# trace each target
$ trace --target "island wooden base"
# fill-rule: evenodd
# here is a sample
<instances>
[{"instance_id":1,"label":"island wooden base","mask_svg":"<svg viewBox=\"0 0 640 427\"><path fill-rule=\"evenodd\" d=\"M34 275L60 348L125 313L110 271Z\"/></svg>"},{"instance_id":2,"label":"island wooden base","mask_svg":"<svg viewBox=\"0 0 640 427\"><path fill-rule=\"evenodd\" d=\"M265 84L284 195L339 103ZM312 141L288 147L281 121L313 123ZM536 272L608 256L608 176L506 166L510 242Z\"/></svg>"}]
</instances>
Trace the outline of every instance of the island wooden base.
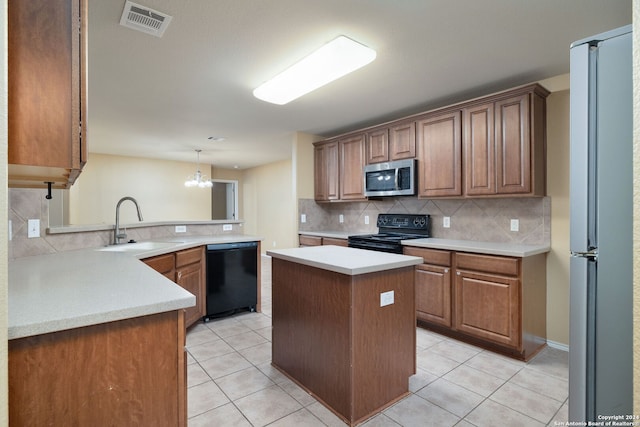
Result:
<instances>
[{"instance_id":1,"label":"island wooden base","mask_svg":"<svg viewBox=\"0 0 640 427\"><path fill-rule=\"evenodd\" d=\"M129 425L162 426L186 426L186 372L184 311L180 310L19 339L9 340L9 421L12 426L124 426Z\"/></svg>"},{"instance_id":2,"label":"island wooden base","mask_svg":"<svg viewBox=\"0 0 640 427\"><path fill-rule=\"evenodd\" d=\"M408 394L408 379L416 370L415 335L416 329L414 275L414 267L409 267L351 276L279 259L272 258L272 314L273 321L272 344L272 364L304 388L337 415L350 425L356 425ZM393 290L393 303L381 307L381 294Z\"/></svg>"}]
</instances>

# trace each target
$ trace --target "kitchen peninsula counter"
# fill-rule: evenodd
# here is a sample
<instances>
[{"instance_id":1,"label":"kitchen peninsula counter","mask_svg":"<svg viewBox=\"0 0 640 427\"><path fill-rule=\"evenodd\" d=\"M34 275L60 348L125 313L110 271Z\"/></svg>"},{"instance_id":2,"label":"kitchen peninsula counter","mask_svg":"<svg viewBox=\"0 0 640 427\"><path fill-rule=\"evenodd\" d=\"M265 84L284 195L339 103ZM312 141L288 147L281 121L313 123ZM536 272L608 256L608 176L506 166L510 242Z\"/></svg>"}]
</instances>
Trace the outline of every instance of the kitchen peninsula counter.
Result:
<instances>
[{"instance_id":1,"label":"kitchen peninsula counter","mask_svg":"<svg viewBox=\"0 0 640 427\"><path fill-rule=\"evenodd\" d=\"M208 244L253 241L261 241L259 237L244 235L223 235L219 236L188 236L153 240L165 244L158 248L120 251L111 251L113 246L94 248L21 258L8 262L8 338L13 339L25 337L186 308L195 305L195 297L190 293L143 263L140 259ZM117 245L123 247L129 244Z\"/></svg>"},{"instance_id":2,"label":"kitchen peninsula counter","mask_svg":"<svg viewBox=\"0 0 640 427\"><path fill-rule=\"evenodd\" d=\"M549 252L551 247L545 244L535 245L494 242L463 240L435 238L426 238L422 239L413 239L400 241L405 246L410 246L434 249L439 249L463 252L468 252L492 255L496 255L516 257L527 257Z\"/></svg>"},{"instance_id":3,"label":"kitchen peninsula counter","mask_svg":"<svg viewBox=\"0 0 640 427\"><path fill-rule=\"evenodd\" d=\"M423 262L422 258L329 245L268 251L272 259L272 364L278 369L314 396L328 408L350 425L360 423L408 394L408 378L415 373L416 328L414 266Z\"/></svg>"}]
</instances>

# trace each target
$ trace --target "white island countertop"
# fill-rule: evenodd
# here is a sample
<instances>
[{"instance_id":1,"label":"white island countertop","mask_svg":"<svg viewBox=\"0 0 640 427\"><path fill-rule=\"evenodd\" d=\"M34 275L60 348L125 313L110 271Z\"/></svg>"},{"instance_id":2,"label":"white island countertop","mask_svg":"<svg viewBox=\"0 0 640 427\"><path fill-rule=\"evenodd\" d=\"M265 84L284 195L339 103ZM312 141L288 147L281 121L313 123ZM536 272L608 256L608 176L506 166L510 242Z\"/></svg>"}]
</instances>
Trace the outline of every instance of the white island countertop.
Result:
<instances>
[{"instance_id":1,"label":"white island countertop","mask_svg":"<svg viewBox=\"0 0 640 427\"><path fill-rule=\"evenodd\" d=\"M94 248L21 258L8 262L8 339L14 339L181 309L195 305L195 296L139 260L140 259L208 244L250 241L261 241L258 237L242 235L223 235L219 236L189 236L153 240L165 244L145 246L142 241L139 248L126 244L118 245L127 250L115 251L113 247Z\"/></svg>"},{"instance_id":2,"label":"white island countertop","mask_svg":"<svg viewBox=\"0 0 640 427\"><path fill-rule=\"evenodd\" d=\"M550 251L550 245L534 245L492 242L431 238L419 239L403 240L401 243L405 246L410 246L434 249L439 249L495 255L518 257L526 257L546 253Z\"/></svg>"},{"instance_id":3,"label":"white island countertop","mask_svg":"<svg viewBox=\"0 0 640 427\"><path fill-rule=\"evenodd\" d=\"M267 255L276 258L347 275L356 275L413 266L423 263L423 259L419 257L381 252L345 247L329 245L295 248L267 251Z\"/></svg>"}]
</instances>

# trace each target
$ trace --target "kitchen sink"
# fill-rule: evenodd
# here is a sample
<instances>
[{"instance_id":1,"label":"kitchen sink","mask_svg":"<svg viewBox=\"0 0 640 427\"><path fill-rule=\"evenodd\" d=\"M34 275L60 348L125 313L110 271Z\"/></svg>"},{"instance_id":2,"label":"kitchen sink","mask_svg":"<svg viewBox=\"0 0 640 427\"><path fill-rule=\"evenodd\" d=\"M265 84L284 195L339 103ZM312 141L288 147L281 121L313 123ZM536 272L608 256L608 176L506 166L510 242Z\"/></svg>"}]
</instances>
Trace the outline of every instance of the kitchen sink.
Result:
<instances>
[{"instance_id":1,"label":"kitchen sink","mask_svg":"<svg viewBox=\"0 0 640 427\"><path fill-rule=\"evenodd\" d=\"M175 245L182 242L166 242L146 241L144 242L131 243L127 243L116 245L111 245L97 250L104 251L129 252L138 251L152 250L159 249Z\"/></svg>"}]
</instances>

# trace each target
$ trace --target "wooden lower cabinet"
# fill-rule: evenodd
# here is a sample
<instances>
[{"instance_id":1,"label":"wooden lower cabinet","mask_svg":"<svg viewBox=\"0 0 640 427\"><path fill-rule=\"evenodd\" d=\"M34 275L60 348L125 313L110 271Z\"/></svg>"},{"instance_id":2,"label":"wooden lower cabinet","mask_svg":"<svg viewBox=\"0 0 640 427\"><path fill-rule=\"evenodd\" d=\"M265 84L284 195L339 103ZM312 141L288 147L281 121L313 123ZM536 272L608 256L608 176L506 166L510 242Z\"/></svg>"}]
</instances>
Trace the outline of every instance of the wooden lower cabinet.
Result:
<instances>
[{"instance_id":1,"label":"wooden lower cabinet","mask_svg":"<svg viewBox=\"0 0 640 427\"><path fill-rule=\"evenodd\" d=\"M134 425L157 426L187 426L185 333L184 312L179 310L12 340L8 341L9 419L11 426L117 426Z\"/></svg>"},{"instance_id":2,"label":"wooden lower cabinet","mask_svg":"<svg viewBox=\"0 0 640 427\"><path fill-rule=\"evenodd\" d=\"M348 245L348 241L347 239L316 236L307 235L299 234L299 247L314 246L327 245L331 245L347 247Z\"/></svg>"},{"instance_id":3,"label":"wooden lower cabinet","mask_svg":"<svg viewBox=\"0 0 640 427\"><path fill-rule=\"evenodd\" d=\"M416 317L421 325L449 335L505 353L517 358L527 360L546 344L546 255L542 254L520 258L405 247L404 251L406 255L421 256L426 262L415 267L416 299Z\"/></svg>"},{"instance_id":4,"label":"wooden lower cabinet","mask_svg":"<svg viewBox=\"0 0 640 427\"><path fill-rule=\"evenodd\" d=\"M205 314L205 261L204 246L198 247L177 252L160 255L142 260L152 268L176 283L196 297L196 305L185 309L185 323L187 328L201 319Z\"/></svg>"}]
</instances>

